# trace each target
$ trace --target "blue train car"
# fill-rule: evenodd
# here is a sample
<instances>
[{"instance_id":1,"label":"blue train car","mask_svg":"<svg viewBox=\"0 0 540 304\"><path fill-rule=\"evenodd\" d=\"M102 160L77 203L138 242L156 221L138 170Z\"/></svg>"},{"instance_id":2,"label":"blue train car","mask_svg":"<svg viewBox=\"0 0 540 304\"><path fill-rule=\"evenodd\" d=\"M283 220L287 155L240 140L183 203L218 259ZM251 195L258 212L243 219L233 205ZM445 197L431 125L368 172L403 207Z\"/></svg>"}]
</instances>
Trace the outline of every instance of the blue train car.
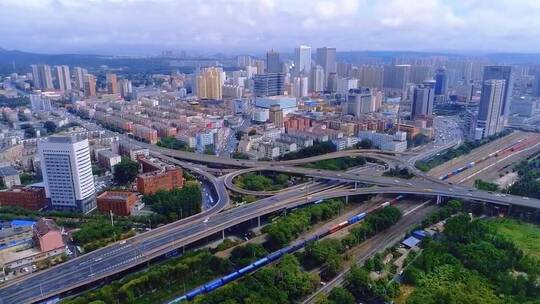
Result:
<instances>
[{"instance_id":1,"label":"blue train car","mask_svg":"<svg viewBox=\"0 0 540 304\"><path fill-rule=\"evenodd\" d=\"M238 270L238 273L241 275L245 274L255 269L256 268L252 265L254 264L251 264L247 266Z\"/></svg>"},{"instance_id":2,"label":"blue train car","mask_svg":"<svg viewBox=\"0 0 540 304\"><path fill-rule=\"evenodd\" d=\"M284 254L280 251L275 251L277 252L274 252L268 255L267 257L269 261L273 261L278 259Z\"/></svg>"},{"instance_id":3,"label":"blue train car","mask_svg":"<svg viewBox=\"0 0 540 304\"><path fill-rule=\"evenodd\" d=\"M252 264L255 267L253 268L258 268L268 263L269 261L270 260L266 257L265 257L263 258L262 258L256 261Z\"/></svg>"},{"instance_id":4,"label":"blue train car","mask_svg":"<svg viewBox=\"0 0 540 304\"><path fill-rule=\"evenodd\" d=\"M204 284L204 288L205 292L210 292L224 285L221 278L210 282L205 285Z\"/></svg>"},{"instance_id":5,"label":"blue train car","mask_svg":"<svg viewBox=\"0 0 540 304\"><path fill-rule=\"evenodd\" d=\"M352 217L347 221L349 225L351 225L356 223L364 219L364 218L366 214L365 212L358 214Z\"/></svg>"},{"instance_id":6,"label":"blue train car","mask_svg":"<svg viewBox=\"0 0 540 304\"><path fill-rule=\"evenodd\" d=\"M315 235L311 237L307 239L306 239L305 243L315 241L320 237L317 235Z\"/></svg>"},{"instance_id":7,"label":"blue train car","mask_svg":"<svg viewBox=\"0 0 540 304\"><path fill-rule=\"evenodd\" d=\"M203 293L204 291L204 286L195 289L185 295L185 296L187 300L191 300L195 298L197 296Z\"/></svg>"},{"instance_id":8,"label":"blue train car","mask_svg":"<svg viewBox=\"0 0 540 304\"><path fill-rule=\"evenodd\" d=\"M240 273L237 271L223 277L222 280L223 284L225 284L233 281L240 277Z\"/></svg>"}]
</instances>

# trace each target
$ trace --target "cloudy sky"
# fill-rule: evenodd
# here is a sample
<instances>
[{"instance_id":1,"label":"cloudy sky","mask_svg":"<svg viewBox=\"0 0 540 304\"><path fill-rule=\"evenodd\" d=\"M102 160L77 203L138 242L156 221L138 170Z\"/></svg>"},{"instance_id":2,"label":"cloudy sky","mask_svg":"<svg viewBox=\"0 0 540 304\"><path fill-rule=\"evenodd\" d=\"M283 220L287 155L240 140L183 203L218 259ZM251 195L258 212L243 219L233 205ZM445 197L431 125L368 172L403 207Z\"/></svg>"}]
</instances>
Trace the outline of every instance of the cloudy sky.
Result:
<instances>
[{"instance_id":1,"label":"cloudy sky","mask_svg":"<svg viewBox=\"0 0 540 304\"><path fill-rule=\"evenodd\" d=\"M540 52L540 0L0 0L0 48L47 53L154 54L162 49L232 53L254 53L273 48L290 53L295 45L304 44L315 46L334 46L341 50L415 50L533 52Z\"/></svg>"}]
</instances>

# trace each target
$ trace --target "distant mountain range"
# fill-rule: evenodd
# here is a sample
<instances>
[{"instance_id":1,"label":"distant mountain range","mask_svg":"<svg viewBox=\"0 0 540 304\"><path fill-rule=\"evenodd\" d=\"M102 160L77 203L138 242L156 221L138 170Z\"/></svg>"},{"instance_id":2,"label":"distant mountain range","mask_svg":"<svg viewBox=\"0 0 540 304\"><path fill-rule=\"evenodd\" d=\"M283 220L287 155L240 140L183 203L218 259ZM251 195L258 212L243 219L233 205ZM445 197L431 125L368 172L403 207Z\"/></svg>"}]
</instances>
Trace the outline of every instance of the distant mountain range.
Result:
<instances>
[{"instance_id":1,"label":"distant mountain range","mask_svg":"<svg viewBox=\"0 0 540 304\"><path fill-rule=\"evenodd\" d=\"M160 71L166 69L170 69L167 59L154 57L137 57L72 54L45 54L33 53L15 50L7 50L0 47L0 74L4 74L12 72L14 67L16 72L22 72L29 71L31 64L42 64L80 66L92 68L97 68L101 66L107 66L111 68L127 70L131 72L145 72ZM413 57L446 56L456 59L470 57L480 58L491 62L513 64L540 64L540 53L499 53L475 55L470 54L445 52L424 52L402 51L348 51L336 53L338 61L354 63L360 63L367 62L371 58L378 58L381 63L389 64L396 57ZM291 54L282 54L287 58Z\"/></svg>"}]
</instances>

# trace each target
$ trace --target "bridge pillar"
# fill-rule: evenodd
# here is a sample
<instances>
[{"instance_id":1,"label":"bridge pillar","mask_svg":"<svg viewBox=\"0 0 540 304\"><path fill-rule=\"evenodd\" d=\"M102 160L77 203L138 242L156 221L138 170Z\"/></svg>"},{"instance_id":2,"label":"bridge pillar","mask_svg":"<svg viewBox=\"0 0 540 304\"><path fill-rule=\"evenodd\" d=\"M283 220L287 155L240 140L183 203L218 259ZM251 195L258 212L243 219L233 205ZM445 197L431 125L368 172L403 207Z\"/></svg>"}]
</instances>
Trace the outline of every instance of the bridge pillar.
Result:
<instances>
[{"instance_id":1,"label":"bridge pillar","mask_svg":"<svg viewBox=\"0 0 540 304\"><path fill-rule=\"evenodd\" d=\"M258 228L260 228L261 224L261 220L260 216L257 217L258 221Z\"/></svg>"},{"instance_id":2,"label":"bridge pillar","mask_svg":"<svg viewBox=\"0 0 540 304\"><path fill-rule=\"evenodd\" d=\"M437 205L441 203L442 201L441 196L439 195L437 195L436 205L437 203Z\"/></svg>"},{"instance_id":3,"label":"bridge pillar","mask_svg":"<svg viewBox=\"0 0 540 304\"><path fill-rule=\"evenodd\" d=\"M346 204L348 204L349 200L349 196L348 195L344 198L346 198Z\"/></svg>"},{"instance_id":4,"label":"bridge pillar","mask_svg":"<svg viewBox=\"0 0 540 304\"><path fill-rule=\"evenodd\" d=\"M222 240L226 239L225 238L225 230L222 230Z\"/></svg>"}]
</instances>

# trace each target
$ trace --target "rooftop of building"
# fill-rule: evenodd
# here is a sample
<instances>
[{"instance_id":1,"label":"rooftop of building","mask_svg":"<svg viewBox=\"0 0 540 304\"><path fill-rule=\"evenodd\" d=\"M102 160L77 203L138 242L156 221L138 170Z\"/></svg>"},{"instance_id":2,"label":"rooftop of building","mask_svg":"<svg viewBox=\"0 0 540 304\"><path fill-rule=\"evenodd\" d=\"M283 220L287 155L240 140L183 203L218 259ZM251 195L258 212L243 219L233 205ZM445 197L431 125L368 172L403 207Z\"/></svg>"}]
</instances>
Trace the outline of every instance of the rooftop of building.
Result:
<instances>
[{"instance_id":1,"label":"rooftop of building","mask_svg":"<svg viewBox=\"0 0 540 304\"><path fill-rule=\"evenodd\" d=\"M19 174L17 170L11 166L4 166L0 167L0 177L12 176L17 175Z\"/></svg>"},{"instance_id":2,"label":"rooftop of building","mask_svg":"<svg viewBox=\"0 0 540 304\"><path fill-rule=\"evenodd\" d=\"M99 199L104 199L123 200L127 200L130 196L134 196L137 195L133 192L125 191L105 191L105 192L99 195L98 198Z\"/></svg>"},{"instance_id":3,"label":"rooftop of building","mask_svg":"<svg viewBox=\"0 0 540 304\"><path fill-rule=\"evenodd\" d=\"M56 231L60 230L58 228L52 219L40 218L36 224L35 227L36 233L37 233L39 237L43 236L49 232L52 231Z\"/></svg>"}]
</instances>

